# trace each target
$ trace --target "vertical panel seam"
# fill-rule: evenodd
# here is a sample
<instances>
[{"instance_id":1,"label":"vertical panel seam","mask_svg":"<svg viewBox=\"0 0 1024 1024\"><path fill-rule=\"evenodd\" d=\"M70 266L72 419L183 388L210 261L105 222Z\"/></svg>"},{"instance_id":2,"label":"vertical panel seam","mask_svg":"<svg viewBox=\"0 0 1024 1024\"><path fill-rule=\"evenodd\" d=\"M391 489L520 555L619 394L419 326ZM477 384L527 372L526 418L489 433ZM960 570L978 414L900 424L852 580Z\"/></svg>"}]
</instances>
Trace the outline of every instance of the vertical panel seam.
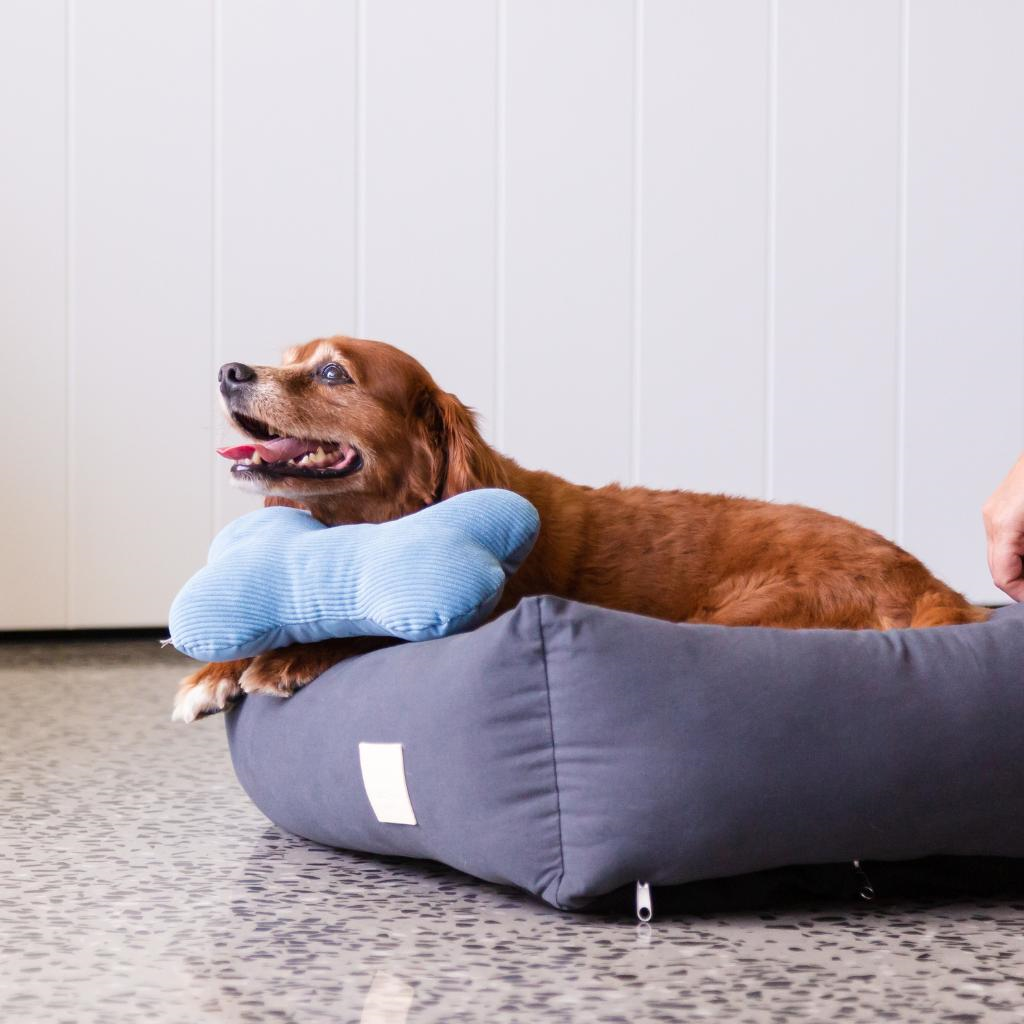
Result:
<instances>
[{"instance_id":1,"label":"vertical panel seam","mask_svg":"<svg viewBox=\"0 0 1024 1024\"><path fill-rule=\"evenodd\" d=\"M898 266L897 271L896 407L896 438L894 535L897 543L902 544L905 536L906 464L906 427L908 303L908 172L909 150L908 130L909 110L909 29L910 25L909 0L901 0L900 16L899 180Z\"/></svg>"},{"instance_id":2,"label":"vertical panel seam","mask_svg":"<svg viewBox=\"0 0 1024 1024\"><path fill-rule=\"evenodd\" d=\"M560 875L556 883L553 898L555 905L564 909L565 905L561 902L560 893L566 875L565 850L561 791L559 784L557 743L555 733L553 706L551 690L548 648L544 627L544 597L533 597L537 613L537 623L547 700L549 724L551 740L551 752L556 814L558 825Z\"/></svg>"},{"instance_id":3,"label":"vertical panel seam","mask_svg":"<svg viewBox=\"0 0 1024 1024\"><path fill-rule=\"evenodd\" d=\"M764 496L768 501L774 499L775 481L775 401L776 343L776 268L778 102L779 22L778 0L769 0L769 16L767 106L767 195L765 255L766 266L765 273L764 446L763 458Z\"/></svg>"},{"instance_id":4,"label":"vertical panel seam","mask_svg":"<svg viewBox=\"0 0 1024 1024\"><path fill-rule=\"evenodd\" d=\"M64 231L65 235L64 283L65 319L64 343L65 359L65 405L64 570L64 626L72 626L73 598L73 567L72 560L73 540L72 517L73 462L74 364L75 349L73 336L74 322L73 311L74 289L74 223L73 208L74 186L74 52L73 48L75 0L65 0L65 183Z\"/></svg>"},{"instance_id":5,"label":"vertical panel seam","mask_svg":"<svg viewBox=\"0 0 1024 1024\"><path fill-rule=\"evenodd\" d=\"M634 0L632 173L631 294L631 435L629 477L632 484L638 484L640 475L642 352L643 189L643 112L645 0Z\"/></svg>"},{"instance_id":6,"label":"vertical panel seam","mask_svg":"<svg viewBox=\"0 0 1024 1024\"><path fill-rule=\"evenodd\" d=\"M507 0L496 0L495 130L495 254L494 258L495 290L494 302L495 306L494 343L495 349L494 382L494 439L497 449L504 450L506 425L505 421L506 353L506 256L507 134Z\"/></svg>"},{"instance_id":7,"label":"vertical panel seam","mask_svg":"<svg viewBox=\"0 0 1024 1024\"><path fill-rule=\"evenodd\" d=\"M365 185L366 143L366 14L365 0L356 0L355 11L355 129L354 152L354 240L355 246L353 303L356 335L363 338L366 333L366 237Z\"/></svg>"},{"instance_id":8,"label":"vertical panel seam","mask_svg":"<svg viewBox=\"0 0 1024 1024\"><path fill-rule=\"evenodd\" d=\"M223 262L222 213L222 129L223 122L222 49L222 0L213 0L211 15L211 204L210 272L211 278L210 313L211 317L210 332L211 362L209 381L215 380L223 353L222 306L222 266ZM210 537L214 535L222 513L221 479L218 467L213 459L211 466ZM219 415L219 401L216 390L210 408L210 438L213 443Z\"/></svg>"}]
</instances>

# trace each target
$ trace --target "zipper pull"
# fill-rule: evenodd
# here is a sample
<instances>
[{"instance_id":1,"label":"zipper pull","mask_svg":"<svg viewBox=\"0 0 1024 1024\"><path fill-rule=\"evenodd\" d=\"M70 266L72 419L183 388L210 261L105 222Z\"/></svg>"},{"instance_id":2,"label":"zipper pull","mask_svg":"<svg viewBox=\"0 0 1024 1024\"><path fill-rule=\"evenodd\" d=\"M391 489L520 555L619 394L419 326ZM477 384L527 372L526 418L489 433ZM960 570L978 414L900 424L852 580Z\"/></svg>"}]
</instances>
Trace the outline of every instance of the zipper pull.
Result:
<instances>
[{"instance_id":1,"label":"zipper pull","mask_svg":"<svg viewBox=\"0 0 1024 1024\"><path fill-rule=\"evenodd\" d=\"M636 916L641 923L647 923L651 921L653 917L653 912L651 890L649 883L637 880L636 885L635 903L636 907Z\"/></svg>"},{"instance_id":2,"label":"zipper pull","mask_svg":"<svg viewBox=\"0 0 1024 1024\"><path fill-rule=\"evenodd\" d=\"M859 893L862 900L869 901L873 900L875 896L875 891L868 875L861 865L860 860L853 860L852 864L854 870L861 882L861 886Z\"/></svg>"}]
</instances>

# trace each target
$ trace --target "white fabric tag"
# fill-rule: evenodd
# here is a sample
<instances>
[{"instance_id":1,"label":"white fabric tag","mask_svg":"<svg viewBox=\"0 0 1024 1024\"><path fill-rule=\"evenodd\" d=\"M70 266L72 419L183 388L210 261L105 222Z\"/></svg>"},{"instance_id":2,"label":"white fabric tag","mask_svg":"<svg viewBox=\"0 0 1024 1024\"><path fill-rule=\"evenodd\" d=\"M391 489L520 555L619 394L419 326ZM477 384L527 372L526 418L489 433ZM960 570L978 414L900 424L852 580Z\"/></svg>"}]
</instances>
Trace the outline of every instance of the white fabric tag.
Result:
<instances>
[{"instance_id":1,"label":"white fabric tag","mask_svg":"<svg viewBox=\"0 0 1024 1024\"><path fill-rule=\"evenodd\" d=\"M378 821L385 823L416 825L417 821L410 800L405 775L403 747L402 743L377 743L359 742L360 764L364 787L369 801Z\"/></svg>"}]
</instances>

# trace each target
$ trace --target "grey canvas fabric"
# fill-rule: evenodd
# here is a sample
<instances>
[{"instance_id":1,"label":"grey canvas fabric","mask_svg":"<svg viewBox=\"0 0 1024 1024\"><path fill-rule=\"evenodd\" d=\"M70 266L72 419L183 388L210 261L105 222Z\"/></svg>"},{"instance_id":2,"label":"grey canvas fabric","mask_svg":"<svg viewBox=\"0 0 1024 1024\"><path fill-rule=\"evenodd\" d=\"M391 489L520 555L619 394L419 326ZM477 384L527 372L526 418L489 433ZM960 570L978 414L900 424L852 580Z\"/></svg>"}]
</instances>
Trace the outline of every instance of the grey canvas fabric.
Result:
<instances>
[{"instance_id":1,"label":"grey canvas fabric","mask_svg":"<svg viewBox=\"0 0 1024 1024\"><path fill-rule=\"evenodd\" d=\"M226 719L235 772L253 800L279 826L320 843L370 852L436 859L479 878L521 886L559 908L573 909L638 878L659 886L792 865L869 859L894 860L937 854L1024 856L1024 607L1004 608L986 624L888 632L735 628L670 623L541 596L468 634L390 648L339 664L292 698L248 697ZM402 744L408 792L417 825L382 823L371 808L360 770L359 742Z\"/></svg>"}]
</instances>

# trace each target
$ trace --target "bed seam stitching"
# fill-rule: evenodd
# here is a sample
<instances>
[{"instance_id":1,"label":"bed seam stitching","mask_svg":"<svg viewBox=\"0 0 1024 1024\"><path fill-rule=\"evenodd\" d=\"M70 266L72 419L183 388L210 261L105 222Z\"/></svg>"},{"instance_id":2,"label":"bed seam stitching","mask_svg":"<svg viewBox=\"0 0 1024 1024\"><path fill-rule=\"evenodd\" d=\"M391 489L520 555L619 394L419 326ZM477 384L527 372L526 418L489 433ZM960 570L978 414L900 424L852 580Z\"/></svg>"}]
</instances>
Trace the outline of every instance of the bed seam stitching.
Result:
<instances>
[{"instance_id":1,"label":"bed seam stitching","mask_svg":"<svg viewBox=\"0 0 1024 1024\"><path fill-rule=\"evenodd\" d=\"M542 610L542 602L539 598L536 603L537 611L538 632L540 641L549 719L549 728L551 740L553 774L558 827L560 874L555 890L555 902L561 906L560 891L565 875L565 857L562 824L561 799L558 777L558 764L548 661L548 657Z\"/></svg>"}]
</instances>

